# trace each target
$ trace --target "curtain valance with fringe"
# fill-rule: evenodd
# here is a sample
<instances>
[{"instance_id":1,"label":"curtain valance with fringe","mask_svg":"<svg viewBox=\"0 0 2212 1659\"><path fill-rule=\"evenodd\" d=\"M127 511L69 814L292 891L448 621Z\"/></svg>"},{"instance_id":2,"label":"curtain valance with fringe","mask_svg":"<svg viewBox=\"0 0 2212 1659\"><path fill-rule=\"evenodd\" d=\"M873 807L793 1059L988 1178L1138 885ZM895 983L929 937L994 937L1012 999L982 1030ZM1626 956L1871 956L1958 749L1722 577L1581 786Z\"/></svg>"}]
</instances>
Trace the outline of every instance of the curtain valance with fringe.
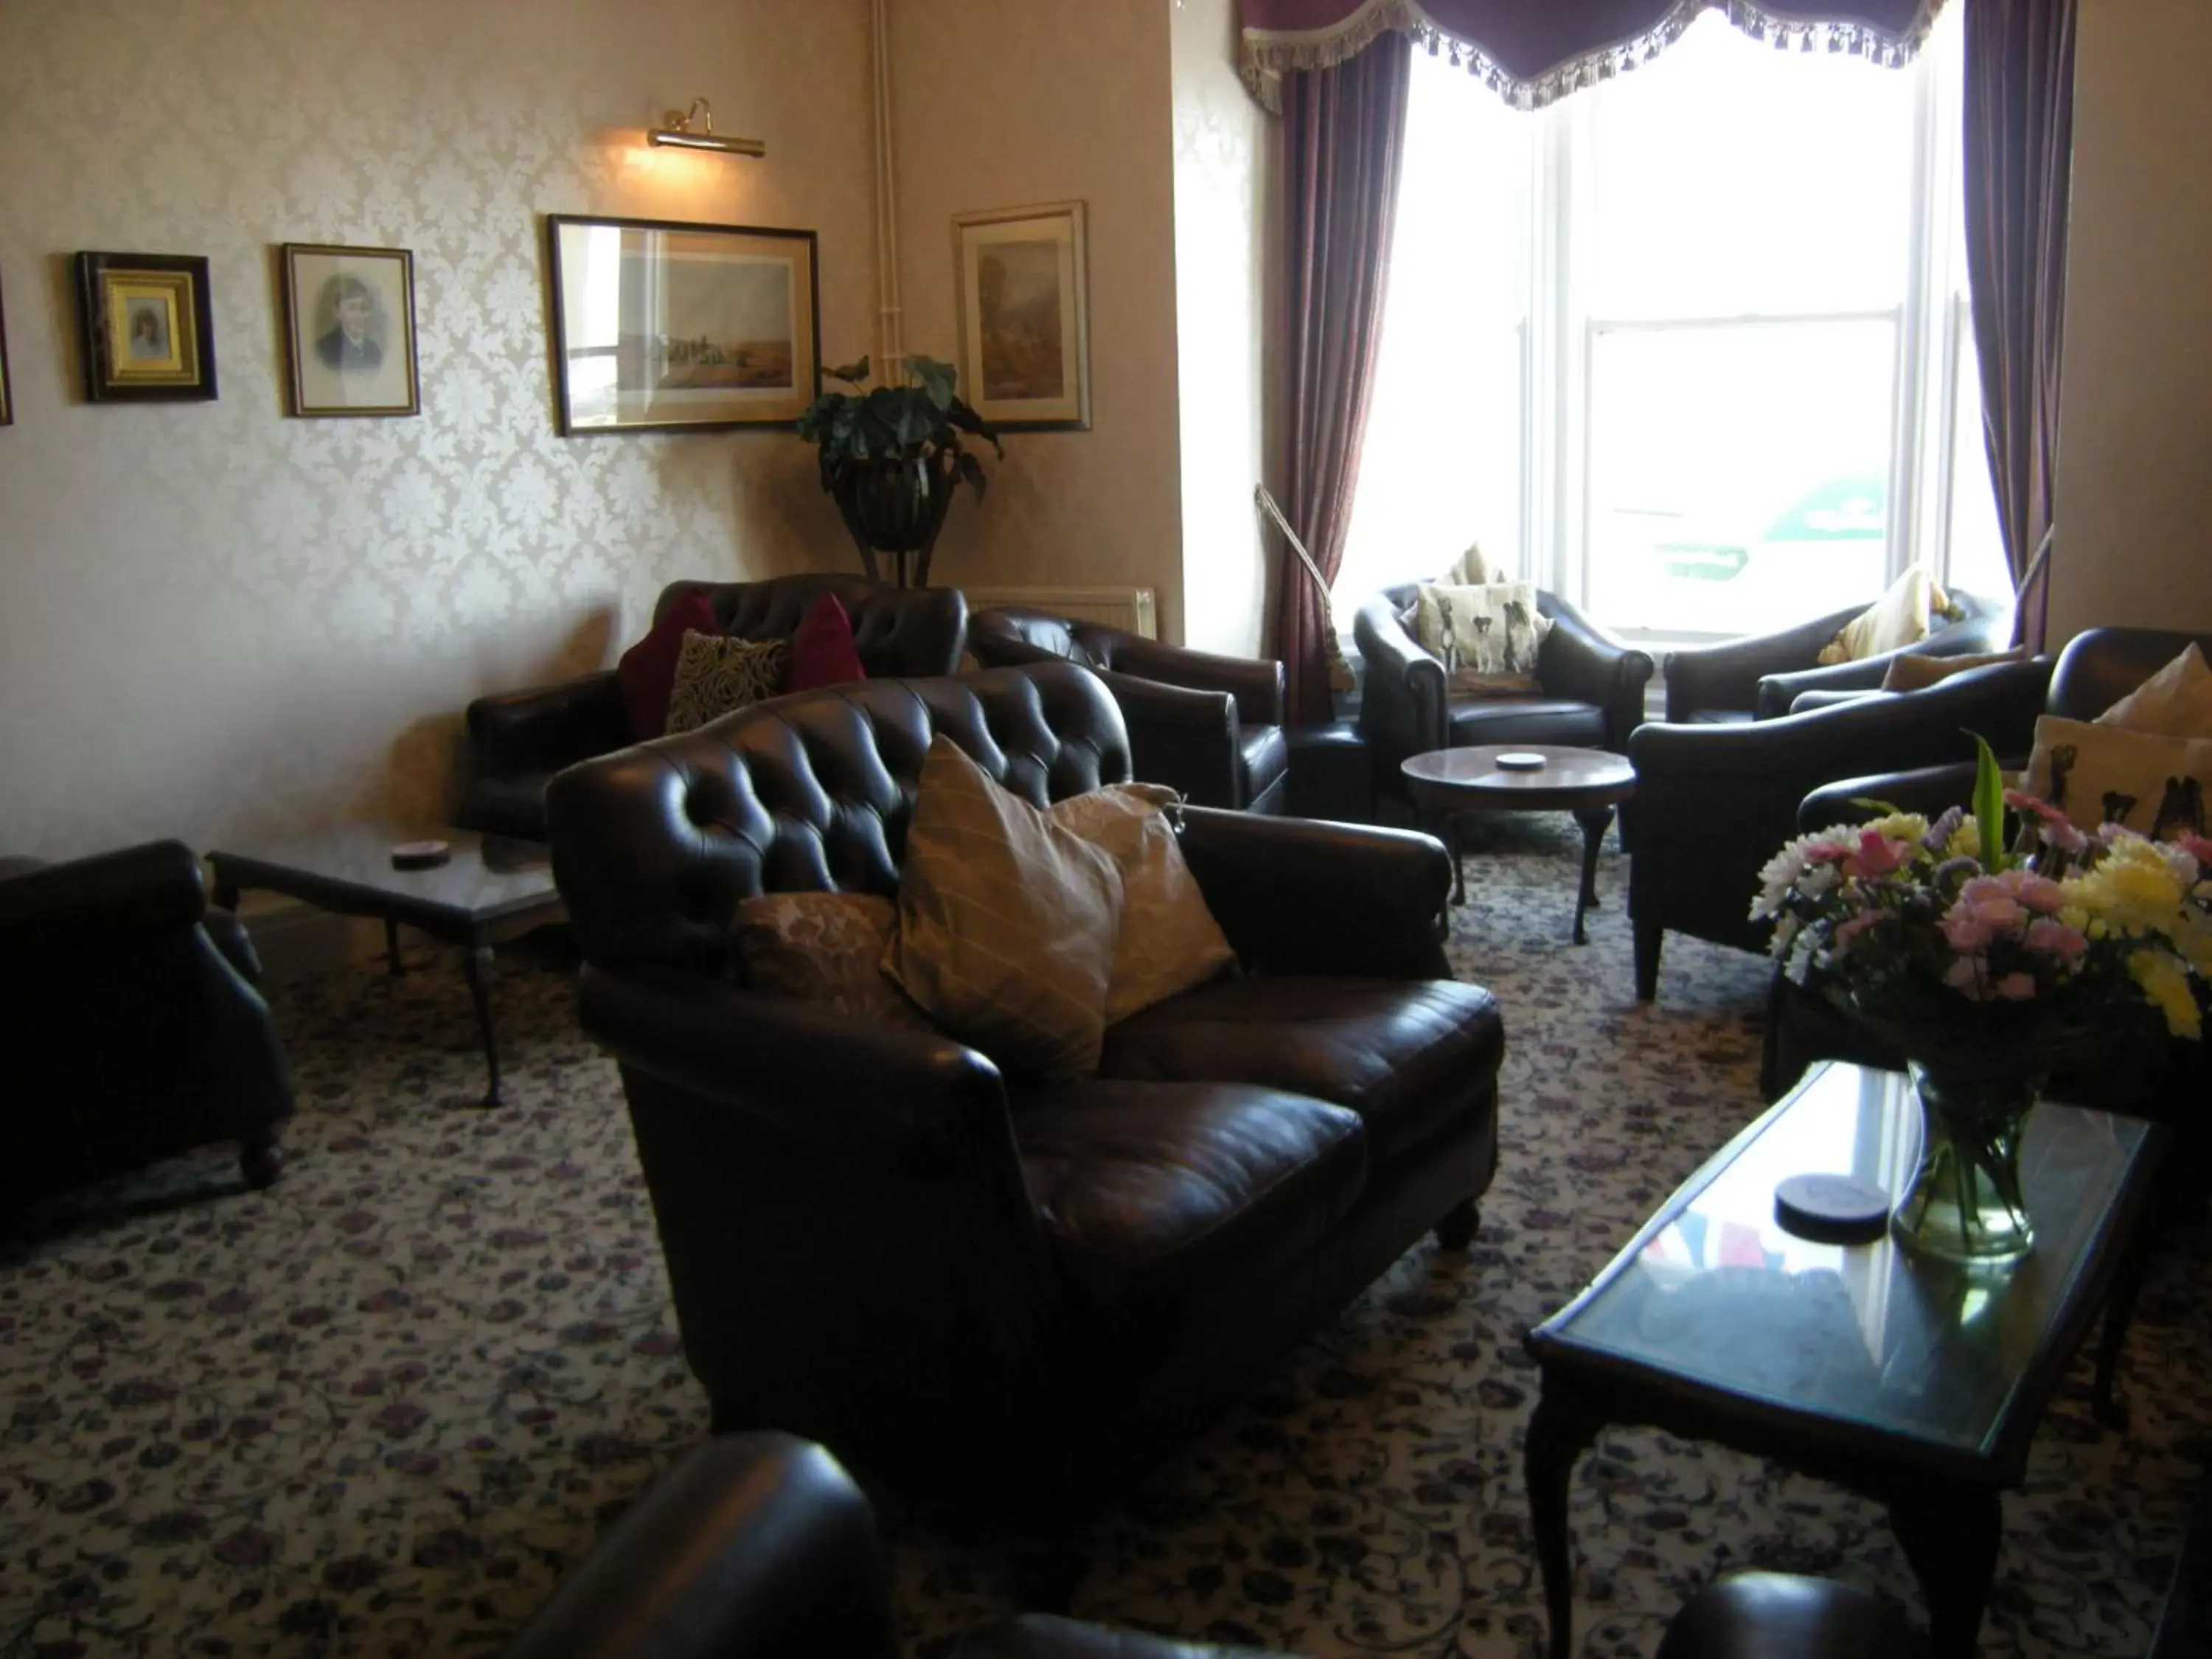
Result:
<instances>
[{"instance_id":1,"label":"curtain valance with fringe","mask_svg":"<svg viewBox=\"0 0 2212 1659\"><path fill-rule=\"evenodd\" d=\"M1241 0L1241 70L1253 94L1270 110L1280 109L1280 78L1286 70L1327 68L1347 59L1386 31L1399 31L1466 68L1517 108L1534 109L1644 62L1667 48L1706 9L1720 10L1741 30L1785 49L1854 54L1893 67L1910 59L1924 40L1944 0Z\"/></svg>"}]
</instances>

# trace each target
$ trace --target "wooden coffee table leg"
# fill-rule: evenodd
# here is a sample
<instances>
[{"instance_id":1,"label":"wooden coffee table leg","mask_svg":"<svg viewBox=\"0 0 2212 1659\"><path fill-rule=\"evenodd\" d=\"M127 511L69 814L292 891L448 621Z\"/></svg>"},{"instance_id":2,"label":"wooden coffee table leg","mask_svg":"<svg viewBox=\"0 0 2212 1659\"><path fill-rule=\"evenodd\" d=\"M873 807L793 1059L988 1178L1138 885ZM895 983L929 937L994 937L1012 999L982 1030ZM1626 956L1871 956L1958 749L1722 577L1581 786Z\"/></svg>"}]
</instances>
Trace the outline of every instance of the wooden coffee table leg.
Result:
<instances>
[{"instance_id":1,"label":"wooden coffee table leg","mask_svg":"<svg viewBox=\"0 0 2212 1659\"><path fill-rule=\"evenodd\" d=\"M2002 1532L2002 1505L1997 1492L1988 1488L1954 1487L1939 1495L1929 1492L1893 1499L1889 1505L1893 1527L1919 1583L1930 1612L1930 1659L1972 1659L1978 1650L1978 1636L1996 1566Z\"/></svg>"},{"instance_id":2,"label":"wooden coffee table leg","mask_svg":"<svg viewBox=\"0 0 2212 1659\"><path fill-rule=\"evenodd\" d=\"M1584 919L1586 911L1598 906L1595 885L1596 866L1603 837L1613 817L1613 809L1607 807L1577 811L1574 815L1583 833L1584 845L1581 881L1574 921L1573 942L1578 945L1587 943Z\"/></svg>"},{"instance_id":3,"label":"wooden coffee table leg","mask_svg":"<svg viewBox=\"0 0 2212 1659\"><path fill-rule=\"evenodd\" d=\"M2129 1423L2128 1410L2117 1396L2118 1370L2135 1304L2147 1268L2152 1220L2148 1217L2137 1222L2134 1237L2130 1238L2107 1297L2095 1366L2093 1412L2099 1424L2108 1429L2124 1431Z\"/></svg>"},{"instance_id":4,"label":"wooden coffee table leg","mask_svg":"<svg viewBox=\"0 0 2212 1659\"><path fill-rule=\"evenodd\" d=\"M398 925L395 920L386 918L384 924L388 976L395 978L403 976L404 969L399 949Z\"/></svg>"},{"instance_id":5,"label":"wooden coffee table leg","mask_svg":"<svg viewBox=\"0 0 2212 1659\"><path fill-rule=\"evenodd\" d=\"M470 950L464 961L476 1016L484 1048L489 1074L489 1086L482 1103L488 1108L502 1104L500 1065L490 998L490 986L494 954L490 946L480 945Z\"/></svg>"},{"instance_id":6,"label":"wooden coffee table leg","mask_svg":"<svg viewBox=\"0 0 2212 1659\"><path fill-rule=\"evenodd\" d=\"M1553 1397L1539 1398L1524 1441L1525 1479L1529 1498L1532 1527L1544 1586L1548 1620L1550 1659L1571 1659L1573 1588L1568 1503L1571 1472L1577 1458L1595 1438L1600 1422L1580 1409Z\"/></svg>"}]
</instances>

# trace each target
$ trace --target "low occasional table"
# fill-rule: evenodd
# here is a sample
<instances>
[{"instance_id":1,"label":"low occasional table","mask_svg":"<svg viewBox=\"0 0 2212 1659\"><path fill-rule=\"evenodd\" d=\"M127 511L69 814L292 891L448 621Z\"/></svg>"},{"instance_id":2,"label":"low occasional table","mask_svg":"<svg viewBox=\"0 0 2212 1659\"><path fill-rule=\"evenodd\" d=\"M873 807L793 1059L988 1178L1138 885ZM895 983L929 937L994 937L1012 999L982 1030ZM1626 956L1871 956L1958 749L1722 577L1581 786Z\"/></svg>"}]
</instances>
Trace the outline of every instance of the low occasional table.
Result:
<instances>
[{"instance_id":1,"label":"low occasional table","mask_svg":"<svg viewBox=\"0 0 2212 1659\"><path fill-rule=\"evenodd\" d=\"M393 867L390 851L398 843L425 838L425 831L375 823L350 823L310 832L240 852L215 851L207 855L215 874L217 902L234 908L240 891L251 889L278 892L334 913L380 918L384 922L389 972L401 973L396 929L403 923L465 951L464 963L489 1066L488 1107L501 1103L501 1075L490 997L494 945L567 916L543 844L447 829L429 832L452 847L448 862L426 869L403 870Z\"/></svg>"},{"instance_id":2,"label":"low occasional table","mask_svg":"<svg viewBox=\"0 0 2212 1659\"><path fill-rule=\"evenodd\" d=\"M2006 1271L1969 1270L1905 1252L1889 1239L1850 1245L1813 1243L1784 1231L1775 1220L1773 1188L1788 1175L1814 1171L1848 1175L1897 1194L1915 1168L1919 1142L1918 1105L1903 1076L1839 1063L1823 1065L1705 1164L1574 1301L1527 1336L1542 1386L1526 1443L1527 1480L1549 1616L1551 1659L1572 1653L1568 1490L1573 1463L1607 1424L1640 1424L1772 1459L1882 1502L1926 1596L1937 1659L1972 1655L1999 1549L2002 1491L2019 1486L2040 1413L2101 1307L2106 1310L2096 1384L2100 1417L2112 1418L2112 1383L2142 1265L2140 1224L2165 1129L2140 1121L2044 1102L2030 1118L2022 1158L2025 1193L2038 1239L2032 1255Z\"/></svg>"},{"instance_id":3,"label":"low occasional table","mask_svg":"<svg viewBox=\"0 0 2212 1659\"><path fill-rule=\"evenodd\" d=\"M1420 822L1443 827L1455 865L1454 905L1466 903L1464 866L1455 826L1458 816L1473 812L1564 811L1572 813L1584 833L1584 857L1573 929L1574 943L1586 943L1585 913L1596 905L1595 878L1598 851L1616 806L1634 795L1637 775L1626 757L1607 751L1557 745L1504 744L1448 749L1411 757L1401 763ZM1540 754L1546 763L1536 770L1501 769L1497 758L1503 754Z\"/></svg>"}]
</instances>

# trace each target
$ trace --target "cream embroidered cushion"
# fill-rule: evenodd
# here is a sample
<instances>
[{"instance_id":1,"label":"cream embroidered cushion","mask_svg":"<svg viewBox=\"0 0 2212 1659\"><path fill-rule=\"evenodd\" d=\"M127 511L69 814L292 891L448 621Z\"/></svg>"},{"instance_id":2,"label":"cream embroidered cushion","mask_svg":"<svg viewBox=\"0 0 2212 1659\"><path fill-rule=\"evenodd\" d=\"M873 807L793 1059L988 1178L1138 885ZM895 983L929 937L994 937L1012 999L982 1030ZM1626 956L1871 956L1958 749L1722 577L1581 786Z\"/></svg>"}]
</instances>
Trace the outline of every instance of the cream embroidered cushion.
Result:
<instances>
[{"instance_id":1,"label":"cream embroidered cushion","mask_svg":"<svg viewBox=\"0 0 2212 1659\"><path fill-rule=\"evenodd\" d=\"M754 641L687 630L678 655L665 729L667 735L690 731L727 714L779 695L786 671L789 643L784 640Z\"/></svg>"},{"instance_id":2,"label":"cream embroidered cushion","mask_svg":"<svg viewBox=\"0 0 2212 1659\"><path fill-rule=\"evenodd\" d=\"M898 905L899 927L883 958L885 969L926 1012L950 1033L988 1054L1006 1072L1057 1079L1087 1076L1097 1071L1118 937L1124 883L1114 860L999 785L957 746L942 736L933 738L920 779L910 821Z\"/></svg>"},{"instance_id":3,"label":"cream embroidered cushion","mask_svg":"<svg viewBox=\"0 0 2212 1659\"><path fill-rule=\"evenodd\" d=\"M2001 652L1951 656L1938 656L1918 653L1905 653L1891 659L1880 688L1883 691L1908 691L1923 689L1966 670L2002 663L2021 661L2027 659L2027 648L2025 645Z\"/></svg>"},{"instance_id":4,"label":"cream embroidered cushion","mask_svg":"<svg viewBox=\"0 0 2212 1659\"><path fill-rule=\"evenodd\" d=\"M1421 586L1418 592L1416 632L1420 644L1443 665L1449 691L1462 694L1528 692L1538 689L1535 669L1538 650L1552 623L1538 611L1534 586L1527 581L1504 581L1477 586Z\"/></svg>"},{"instance_id":5,"label":"cream embroidered cushion","mask_svg":"<svg viewBox=\"0 0 2212 1659\"><path fill-rule=\"evenodd\" d=\"M2212 738L2193 739L2138 732L2116 725L2044 717L2039 719L2025 784L2027 790L2061 809L2075 826L2089 831L2109 821L2155 837L2205 831L2204 793L2212 781Z\"/></svg>"},{"instance_id":6,"label":"cream embroidered cushion","mask_svg":"<svg viewBox=\"0 0 2212 1659\"><path fill-rule=\"evenodd\" d=\"M2194 641L2150 679L2097 717L2097 723L2119 726L2133 731L2182 738L2212 738L2212 669Z\"/></svg>"},{"instance_id":7,"label":"cream embroidered cushion","mask_svg":"<svg viewBox=\"0 0 2212 1659\"><path fill-rule=\"evenodd\" d=\"M1823 666L1856 660L1920 641L1929 635L1932 616L1954 611L1950 600L1920 567L1910 567L1871 607L1844 626L1815 659Z\"/></svg>"},{"instance_id":8,"label":"cream embroidered cushion","mask_svg":"<svg viewBox=\"0 0 2212 1659\"><path fill-rule=\"evenodd\" d=\"M1060 801L1048 810L1049 818L1114 858L1124 881L1119 935L1105 1009L1108 1026L1217 975L1235 962L1235 956L1188 866L1165 808L1181 799L1175 791L1158 785L1134 783L1106 787Z\"/></svg>"},{"instance_id":9,"label":"cream embroidered cushion","mask_svg":"<svg viewBox=\"0 0 2212 1659\"><path fill-rule=\"evenodd\" d=\"M898 927L897 908L891 900L876 895L820 891L763 893L739 904L732 922L732 946L739 978L750 988L767 994L811 1002L858 1020L924 1031L934 1027L884 969L883 960Z\"/></svg>"}]
</instances>

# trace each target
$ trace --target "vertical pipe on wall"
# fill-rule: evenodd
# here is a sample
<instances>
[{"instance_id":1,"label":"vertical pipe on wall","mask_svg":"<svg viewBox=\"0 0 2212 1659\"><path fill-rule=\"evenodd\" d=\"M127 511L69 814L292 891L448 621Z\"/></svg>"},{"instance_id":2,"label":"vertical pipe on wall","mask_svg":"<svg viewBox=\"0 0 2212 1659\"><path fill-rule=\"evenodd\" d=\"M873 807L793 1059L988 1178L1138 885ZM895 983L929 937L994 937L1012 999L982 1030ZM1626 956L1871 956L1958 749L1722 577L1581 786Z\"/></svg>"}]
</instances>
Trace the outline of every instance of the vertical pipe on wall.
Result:
<instances>
[{"instance_id":1,"label":"vertical pipe on wall","mask_svg":"<svg viewBox=\"0 0 2212 1659\"><path fill-rule=\"evenodd\" d=\"M875 222L878 281L878 316L877 335L878 380L887 385L901 377L903 353L890 72L888 0L871 0L872 36L872 64L875 139Z\"/></svg>"}]
</instances>

